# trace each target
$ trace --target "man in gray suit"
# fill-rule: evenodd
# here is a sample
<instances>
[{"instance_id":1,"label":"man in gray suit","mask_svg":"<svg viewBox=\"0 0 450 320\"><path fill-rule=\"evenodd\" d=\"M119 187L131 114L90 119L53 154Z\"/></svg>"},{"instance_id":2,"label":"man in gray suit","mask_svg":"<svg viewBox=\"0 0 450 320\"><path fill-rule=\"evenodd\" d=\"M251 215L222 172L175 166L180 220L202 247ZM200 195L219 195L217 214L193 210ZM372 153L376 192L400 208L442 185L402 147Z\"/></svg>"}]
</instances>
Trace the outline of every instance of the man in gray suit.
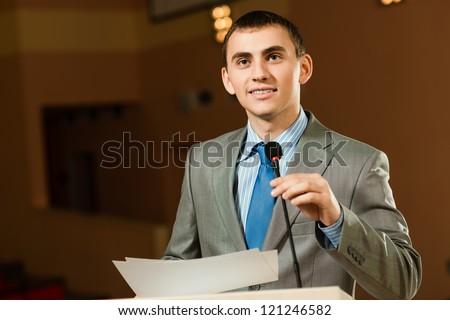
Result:
<instances>
[{"instance_id":1,"label":"man in gray suit","mask_svg":"<svg viewBox=\"0 0 450 320\"><path fill-rule=\"evenodd\" d=\"M421 258L412 246L405 219L396 208L389 183L389 169L386 155L372 147L329 130L300 105L300 87L308 81L312 74L312 59L305 51L302 39L296 27L289 21L271 12L255 11L246 14L237 20L226 36L223 49L222 79L226 90L237 97L248 117L247 127L191 147L187 157L182 194L172 235L163 259L189 259L220 255L256 247L262 250L277 250L279 262L279 281L253 286L247 290L292 288L297 286L280 196L286 200L289 219L299 266L301 287L337 286L354 296L355 281L370 294L379 299L411 299L416 293L421 283ZM269 140L279 141L284 153L280 160L281 177L269 180L263 185L260 173L265 158L259 154L258 147ZM274 206L264 205L270 215L266 226L259 232L262 236L260 243L255 245L249 235L262 218L254 215L266 209L260 207L255 212L256 202L268 200L257 197L264 193L256 190L261 186L271 188L267 197L273 200Z\"/></svg>"}]
</instances>

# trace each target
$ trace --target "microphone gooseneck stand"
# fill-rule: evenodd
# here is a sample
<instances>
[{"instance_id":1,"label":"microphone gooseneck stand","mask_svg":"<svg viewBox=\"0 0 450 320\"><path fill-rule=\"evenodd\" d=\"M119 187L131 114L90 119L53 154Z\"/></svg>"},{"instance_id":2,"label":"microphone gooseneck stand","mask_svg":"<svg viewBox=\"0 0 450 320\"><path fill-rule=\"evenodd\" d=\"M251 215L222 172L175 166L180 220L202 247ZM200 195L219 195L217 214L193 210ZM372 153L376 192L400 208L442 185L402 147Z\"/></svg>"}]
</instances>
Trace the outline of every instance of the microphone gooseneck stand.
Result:
<instances>
[{"instance_id":1,"label":"microphone gooseneck stand","mask_svg":"<svg viewBox=\"0 0 450 320\"><path fill-rule=\"evenodd\" d=\"M288 236L291 252L292 255L294 272L296 277L297 287L302 288L300 275L298 262L293 240L287 209L286 205L286 201L280 196L280 201L281 199L284 215ZM271 162L274 170L275 177L280 177L279 162L280 157L281 159L282 153L282 149L279 143L275 142L276 141L271 141L266 144L265 149L265 153Z\"/></svg>"}]
</instances>

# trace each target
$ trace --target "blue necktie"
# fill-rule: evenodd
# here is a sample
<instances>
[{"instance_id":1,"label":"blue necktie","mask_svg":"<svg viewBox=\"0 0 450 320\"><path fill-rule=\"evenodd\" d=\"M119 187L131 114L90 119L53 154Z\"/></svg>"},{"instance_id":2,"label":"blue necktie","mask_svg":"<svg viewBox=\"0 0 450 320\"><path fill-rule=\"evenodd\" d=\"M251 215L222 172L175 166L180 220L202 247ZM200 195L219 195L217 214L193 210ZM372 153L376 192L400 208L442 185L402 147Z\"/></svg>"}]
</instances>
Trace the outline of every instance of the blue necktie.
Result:
<instances>
[{"instance_id":1,"label":"blue necktie","mask_svg":"<svg viewBox=\"0 0 450 320\"><path fill-rule=\"evenodd\" d=\"M275 200L275 198L270 195L272 188L269 183L274 177L273 169L269 160L265 155L264 148L265 144L260 144L256 146L256 150L259 155L261 162L258 172L258 175L254 187L248 213L246 224L246 240L248 249L257 248L261 250L271 218Z\"/></svg>"}]
</instances>

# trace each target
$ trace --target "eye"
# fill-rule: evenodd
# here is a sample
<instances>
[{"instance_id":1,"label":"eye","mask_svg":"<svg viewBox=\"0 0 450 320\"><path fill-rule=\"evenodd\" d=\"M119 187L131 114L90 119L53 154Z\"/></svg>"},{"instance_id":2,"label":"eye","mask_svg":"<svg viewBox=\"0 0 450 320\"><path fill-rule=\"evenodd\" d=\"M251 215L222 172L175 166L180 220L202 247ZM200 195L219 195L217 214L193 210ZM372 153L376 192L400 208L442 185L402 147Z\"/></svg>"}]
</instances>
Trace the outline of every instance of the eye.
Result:
<instances>
[{"instance_id":1,"label":"eye","mask_svg":"<svg viewBox=\"0 0 450 320\"><path fill-rule=\"evenodd\" d=\"M236 64L241 67L244 67L248 65L249 64L249 60L247 59L241 59L237 61Z\"/></svg>"},{"instance_id":2,"label":"eye","mask_svg":"<svg viewBox=\"0 0 450 320\"><path fill-rule=\"evenodd\" d=\"M272 54L268 56L268 61L277 61L281 59L281 56L278 54Z\"/></svg>"}]
</instances>

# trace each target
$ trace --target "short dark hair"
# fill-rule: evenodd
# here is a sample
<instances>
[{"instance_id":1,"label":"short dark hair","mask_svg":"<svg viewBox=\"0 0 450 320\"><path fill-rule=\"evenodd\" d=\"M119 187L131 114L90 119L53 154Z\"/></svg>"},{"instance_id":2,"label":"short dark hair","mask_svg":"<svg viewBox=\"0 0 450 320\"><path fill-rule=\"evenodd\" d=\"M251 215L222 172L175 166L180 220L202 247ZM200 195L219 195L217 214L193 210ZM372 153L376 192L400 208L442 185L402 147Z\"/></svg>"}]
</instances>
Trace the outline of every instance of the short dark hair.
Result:
<instances>
[{"instance_id":1,"label":"short dark hair","mask_svg":"<svg viewBox=\"0 0 450 320\"><path fill-rule=\"evenodd\" d=\"M298 58L305 54L304 41L296 25L285 18L275 13L267 11L251 11L238 18L231 27L224 39L222 50L223 65L227 67L227 62L226 58L228 41L232 34L236 31L252 29L261 29L268 26L279 26L285 29L288 33L295 47L296 53Z\"/></svg>"}]
</instances>

